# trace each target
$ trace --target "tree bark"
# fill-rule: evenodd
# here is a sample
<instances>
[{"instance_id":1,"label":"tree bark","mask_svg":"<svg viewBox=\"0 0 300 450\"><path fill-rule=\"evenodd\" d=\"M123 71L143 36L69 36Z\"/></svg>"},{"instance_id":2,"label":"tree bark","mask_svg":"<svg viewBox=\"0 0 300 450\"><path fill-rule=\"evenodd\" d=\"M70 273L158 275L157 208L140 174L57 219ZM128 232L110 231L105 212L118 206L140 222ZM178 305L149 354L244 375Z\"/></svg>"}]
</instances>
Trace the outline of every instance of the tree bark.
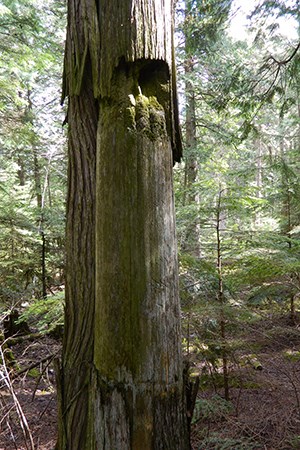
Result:
<instances>
[{"instance_id":1,"label":"tree bark","mask_svg":"<svg viewBox=\"0 0 300 450\"><path fill-rule=\"evenodd\" d=\"M97 255L95 352L94 360L98 375L96 448L111 449L186 449L180 341L180 315L178 297L177 263L172 185L172 154L170 140L167 131L164 108L158 101L160 94L158 87L155 96L138 95L130 97L137 89L134 73L140 69L134 65L118 67L113 83L109 103L105 100L100 102L99 147L97 187ZM148 80L149 86L164 86L163 92L168 90L168 68L166 64ZM148 91L143 85L141 91Z\"/></svg>"},{"instance_id":2,"label":"tree bark","mask_svg":"<svg viewBox=\"0 0 300 450\"><path fill-rule=\"evenodd\" d=\"M46 238L44 230L44 205L42 188L41 165L39 161L38 149L36 144L33 140L32 144L33 154L34 184L35 184L35 192L37 205L38 215L38 227L41 240L41 251L40 255L41 269L41 291L42 298L47 298L47 284L46 261ZM27 120L33 125L33 104L31 98L31 91L32 90L28 89L27 94L27 101L28 103L26 111Z\"/></svg>"},{"instance_id":3,"label":"tree bark","mask_svg":"<svg viewBox=\"0 0 300 450\"><path fill-rule=\"evenodd\" d=\"M70 96L68 107L69 133L68 149L69 153L66 240L66 293L65 326L61 375L60 383L61 387L59 411L59 422L60 448L72 450L90 449L95 448L90 444L89 417L90 392L91 375L93 364L95 279L95 175L96 139L98 116L98 107L91 88L91 73L87 65L84 87L80 96Z\"/></svg>"},{"instance_id":4,"label":"tree bark","mask_svg":"<svg viewBox=\"0 0 300 450\"><path fill-rule=\"evenodd\" d=\"M67 263L65 329L62 364L58 371L59 411L59 448L72 450L95 449L107 450L146 449L184 450L189 448L184 401L181 359L180 316L177 279L177 263L172 182L172 161L180 159L181 147L177 111L172 33L172 0L125 0L118 2L103 0L97 4L92 0L70 0L68 10L68 29L65 62L63 96L69 96L68 120L69 126L69 178L67 224Z\"/></svg>"},{"instance_id":5,"label":"tree bark","mask_svg":"<svg viewBox=\"0 0 300 450\"><path fill-rule=\"evenodd\" d=\"M229 401L229 384L228 361L226 330L225 301L223 282L222 263L221 235L222 215L222 195L224 190L220 186L218 196L216 212L216 226L217 248L217 260L218 282L218 297L220 312L220 334L222 342L222 367L223 371L224 393L225 400Z\"/></svg>"},{"instance_id":6,"label":"tree bark","mask_svg":"<svg viewBox=\"0 0 300 450\"><path fill-rule=\"evenodd\" d=\"M188 57L185 63L185 74L187 78L185 86L186 106L186 146L187 154L185 158L185 190L186 188L185 200L186 204L193 205L197 211L200 205L199 193L195 191L195 186L198 176L198 163L196 154L197 150L196 110L196 104L194 88L189 78L193 74L194 68L192 57ZM198 212L191 218L188 230L186 240L184 243L184 250L197 258L201 257L200 236L200 226ZM186 46L188 47L189 36L186 36L187 43Z\"/></svg>"}]
</instances>

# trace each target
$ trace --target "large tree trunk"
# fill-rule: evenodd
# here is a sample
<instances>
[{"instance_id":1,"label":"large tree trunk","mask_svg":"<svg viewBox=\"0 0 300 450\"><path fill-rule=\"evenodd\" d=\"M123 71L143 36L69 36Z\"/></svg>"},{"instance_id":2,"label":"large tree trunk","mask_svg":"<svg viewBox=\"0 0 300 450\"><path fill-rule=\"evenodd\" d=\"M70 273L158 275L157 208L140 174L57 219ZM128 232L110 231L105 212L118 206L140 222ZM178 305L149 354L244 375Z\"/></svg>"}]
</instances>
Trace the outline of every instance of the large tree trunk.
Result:
<instances>
[{"instance_id":1,"label":"large tree trunk","mask_svg":"<svg viewBox=\"0 0 300 450\"><path fill-rule=\"evenodd\" d=\"M111 91L110 102L101 101L100 112L97 202L97 255L95 352L94 359L98 374L96 449L186 449L181 368L180 335L180 315L178 301L177 266L172 184L172 154L170 140L167 134L164 109L158 101L159 93L154 97L139 94L130 100L131 93L137 91L136 81L133 75L138 67L131 65L118 68ZM151 66L147 70L149 85L168 87L168 66L162 66L159 73L163 80L151 73Z\"/></svg>"},{"instance_id":2,"label":"large tree trunk","mask_svg":"<svg viewBox=\"0 0 300 450\"><path fill-rule=\"evenodd\" d=\"M184 401L181 359L180 317L177 278L177 263L172 185L172 160L180 159L181 149L178 129L172 48L172 0L124 0L120 2L101 0L98 6L91 0L69 2L68 32L65 64L64 95L69 96L69 189L67 223L67 245L66 316L62 363L59 376L59 448L73 450L108 450L145 449L184 450L189 448ZM97 153L97 177L95 166ZM95 227L95 204L97 218Z\"/></svg>"},{"instance_id":3,"label":"large tree trunk","mask_svg":"<svg viewBox=\"0 0 300 450\"><path fill-rule=\"evenodd\" d=\"M89 442L89 418L88 414L91 385L91 372L93 364L94 316L95 288L95 190L96 180L95 176L96 142L98 115L98 107L91 88L91 80L90 67L87 67L84 87L80 96L70 96L68 108L69 132L69 140L68 144L69 152L68 187L66 240L66 293L65 326L61 375L58 388L59 392L59 431L60 449L93 449Z\"/></svg>"}]
</instances>

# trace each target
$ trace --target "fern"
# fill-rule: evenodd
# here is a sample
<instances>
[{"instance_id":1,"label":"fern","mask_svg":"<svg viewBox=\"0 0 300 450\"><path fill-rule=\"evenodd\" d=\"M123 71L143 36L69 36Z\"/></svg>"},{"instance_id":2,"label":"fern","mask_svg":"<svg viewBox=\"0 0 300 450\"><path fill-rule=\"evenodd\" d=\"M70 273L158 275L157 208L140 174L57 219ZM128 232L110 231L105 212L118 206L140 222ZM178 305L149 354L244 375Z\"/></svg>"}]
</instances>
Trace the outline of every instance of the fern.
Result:
<instances>
[{"instance_id":1,"label":"fern","mask_svg":"<svg viewBox=\"0 0 300 450\"><path fill-rule=\"evenodd\" d=\"M232 403L227 401L218 395L214 395L211 399L198 399L196 402L193 417L192 423L196 423L200 420L219 421L227 417L230 412L232 411L233 407Z\"/></svg>"},{"instance_id":2,"label":"fern","mask_svg":"<svg viewBox=\"0 0 300 450\"><path fill-rule=\"evenodd\" d=\"M257 444L256 444L249 439L245 439L241 438L239 439L225 438L217 433L213 433L210 437L204 439L198 448L198 450L207 450L211 449L218 450L253 450L258 448Z\"/></svg>"},{"instance_id":3,"label":"fern","mask_svg":"<svg viewBox=\"0 0 300 450\"><path fill-rule=\"evenodd\" d=\"M60 291L46 299L38 300L28 306L24 312L20 316L20 321L25 321L36 327L38 331L43 332L48 332L55 329L58 325L59 326L63 325L64 309L64 299L65 295L64 291Z\"/></svg>"}]
</instances>

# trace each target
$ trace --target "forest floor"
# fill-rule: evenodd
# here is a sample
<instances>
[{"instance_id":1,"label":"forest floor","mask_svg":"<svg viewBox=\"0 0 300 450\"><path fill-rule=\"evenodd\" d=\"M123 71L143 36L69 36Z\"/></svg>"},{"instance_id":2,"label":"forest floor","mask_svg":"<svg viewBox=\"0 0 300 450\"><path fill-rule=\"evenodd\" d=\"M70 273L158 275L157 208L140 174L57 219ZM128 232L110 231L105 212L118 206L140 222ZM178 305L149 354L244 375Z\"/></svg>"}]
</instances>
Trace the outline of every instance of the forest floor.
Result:
<instances>
[{"instance_id":1,"label":"forest floor","mask_svg":"<svg viewBox=\"0 0 300 450\"><path fill-rule=\"evenodd\" d=\"M243 351L237 350L232 358L230 369L230 401L226 402L223 397L223 390L220 383L222 377L216 368L203 369L203 363L194 358L194 366L201 368L202 373L199 392L194 413L192 429L192 438L193 450L277 450L300 449L300 330L297 326L289 324L285 318L273 320L261 321L253 325L251 333L245 331L243 338ZM1 372L0 397L0 450L53 450L56 442L57 426L57 416L54 371L52 355L56 357L60 349L60 342L45 336L32 342L25 340L11 348L17 363L8 380ZM31 370L20 373L22 369L39 362L43 361ZM15 378L13 373L19 373Z\"/></svg>"},{"instance_id":2,"label":"forest floor","mask_svg":"<svg viewBox=\"0 0 300 450\"><path fill-rule=\"evenodd\" d=\"M0 397L0 450L51 450L55 448L57 432L57 412L54 369L53 359L59 355L61 344L56 340L45 336L32 342L25 340L21 343L11 347L17 365L9 375L1 372ZM41 361L37 366L21 373L23 369L32 366ZM18 372L19 376L13 377Z\"/></svg>"},{"instance_id":3,"label":"forest floor","mask_svg":"<svg viewBox=\"0 0 300 450\"><path fill-rule=\"evenodd\" d=\"M280 317L261 320L250 328L246 326L243 333L239 337L241 344L231 356L230 361L230 402L225 402L224 397L224 390L221 385L223 375L211 369L209 378L202 385L199 391L194 414L192 430L192 441L194 450L277 450L300 449L300 327L290 323L288 318Z\"/></svg>"}]
</instances>

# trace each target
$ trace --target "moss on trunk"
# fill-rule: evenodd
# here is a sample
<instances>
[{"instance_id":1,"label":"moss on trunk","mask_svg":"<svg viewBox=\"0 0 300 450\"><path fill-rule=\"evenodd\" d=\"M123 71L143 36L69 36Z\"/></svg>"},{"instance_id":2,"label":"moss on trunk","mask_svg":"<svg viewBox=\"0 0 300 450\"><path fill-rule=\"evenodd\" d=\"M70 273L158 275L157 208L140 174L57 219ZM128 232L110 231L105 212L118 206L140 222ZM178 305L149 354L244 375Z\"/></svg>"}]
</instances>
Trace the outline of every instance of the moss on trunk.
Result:
<instances>
[{"instance_id":1,"label":"moss on trunk","mask_svg":"<svg viewBox=\"0 0 300 450\"><path fill-rule=\"evenodd\" d=\"M68 10L68 29L65 62L63 96L69 96L69 195L68 199L66 321L62 366L58 369L60 430L59 448L72 450L165 449L183 450L189 449L183 395L176 248L172 183L172 162L181 155L176 108L172 48L172 0L125 0L121 2L85 0L70 0ZM97 152L97 174L94 168Z\"/></svg>"}]
</instances>

